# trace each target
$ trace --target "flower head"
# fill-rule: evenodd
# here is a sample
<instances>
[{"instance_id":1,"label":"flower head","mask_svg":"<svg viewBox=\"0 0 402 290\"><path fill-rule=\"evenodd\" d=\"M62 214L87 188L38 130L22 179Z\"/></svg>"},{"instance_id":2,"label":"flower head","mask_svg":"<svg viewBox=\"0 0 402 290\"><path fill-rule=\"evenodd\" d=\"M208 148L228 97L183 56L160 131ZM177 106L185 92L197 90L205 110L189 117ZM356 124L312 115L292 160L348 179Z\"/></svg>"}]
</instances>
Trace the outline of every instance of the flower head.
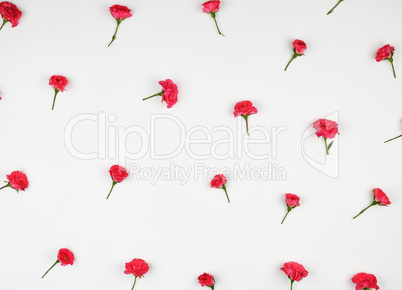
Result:
<instances>
[{"instance_id":1,"label":"flower head","mask_svg":"<svg viewBox=\"0 0 402 290\"><path fill-rule=\"evenodd\" d=\"M377 62L379 62L383 60L388 59L391 57L392 57L393 53L395 50L396 49L388 44L382 47L378 50L375 58Z\"/></svg>"},{"instance_id":2,"label":"flower head","mask_svg":"<svg viewBox=\"0 0 402 290\"><path fill-rule=\"evenodd\" d=\"M294 262L286 262L288 263L284 263L283 267L281 269L289 278L293 280L298 282L303 278L307 277L308 276L308 272L301 264Z\"/></svg>"},{"instance_id":3,"label":"flower head","mask_svg":"<svg viewBox=\"0 0 402 290\"><path fill-rule=\"evenodd\" d=\"M136 258L132 260L132 261L125 264L125 269L124 273L127 274L132 274L139 278L140 278L145 275L148 271L149 270L149 266L145 261L141 259Z\"/></svg>"},{"instance_id":4,"label":"flower head","mask_svg":"<svg viewBox=\"0 0 402 290\"><path fill-rule=\"evenodd\" d=\"M108 8L112 16L117 20L123 20L132 16L131 11L127 6L118 5L114 5Z\"/></svg>"},{"instance_id":5,"label":"flower head","mask_svg":"<svg viewBox=\"0 0 402 290\"><path fill-rule=\"evenodd\" d=\"M61 266L73 265L74 259L74 255L69 249L63 248L59 250L58 253L57 257L59 262L61 263Z\"/></svg>"},{"instance_id":6,"label":"flower head","mask_svg":"<svg viewBox=\"0 0 402 290\"><path fill-rule=\"evenodd\" d=\"M117 165L112 165L109 171L111 177L114 182L122 182L127 176L128 178L128 174L125 168L121 166Z\"/></svg>"},{"instance_id":7,"label":"flower head","mask_svg":"<svg viewBox=\"0 0 402 290\"><path fill-rule=\"evenodd\" d=\"M227 180L227 178L222 174L217 174L211 181L211 188L221 188L226 184Z\"/></svg>"},{"instance_id":8,"label":"flower head","mask_svg":"<svg viewBox=\"0 0 402 290\"><path fill-rule=\"evenodd\" d=\"M214 286L215 282L214 277L211 275L207 273L204 273L198 277L198 281L201 286L203 287L205 286L210 287Z\"/></svg>"},{"instance_id":9,"label":"flower head","mask_svg":"<svg viewBox=\"0 0 402 290\"><path fill-rule=\"evenodd\" d=\"M58 75L54 75L50 77L49 81L49 85L53 87L55 90L63 92L68 83L68 81L66 77Z\"/></svg>"},{"instance_id":10,"label":"flower head","mask_svg":"<svg viewBox=\"0 0 402 290\"><path fill-rule=\"evenodd\" d=\"M335 138L336 134L339 134L338 129L338 125L336 122L329 120L324 119L320 119L313 124L313 128L317 130L316 131L315 133L317 137L322 137L326 138L331 139Z\"/></svg>"},{"instance_id":11,"label":"flower head","mask_svg":"<svg viewBox=\"0 0 402 290\"><path fill-rule=\"evenodd\" d=\"M300 206L300 197L297 196L297 195L289 193L288 193L286 194L285 195L286 203L288 207L293 208L297 206Z\"/></svg>"},{"instance_id":12,"label":"flower head","mask_svg":"<svg viewBox=\"0 0 402 290\"><path fill-rule=\"evenodd\" d=\"M294 52L299 55L304 55L304 52L307 48L307 46L304 41L296 39L295 39L292 44L294 49Z\"/></svg>"},{"instance_id":13,"label":"flower head","mask_svg":"<svg viewBox=\"0 0 402 290\"><path fill-rule=\"evenodd\" d=\"M203 8L203 12L206 13L215 13L219 11L220 5L220 1L218 0L211 0L213 1L208 1L202 4Z\"/></svg>"},{"instance_id":14,"label":"flower head","mask_svg":"<svg viewBox=\"0 0 402 290\"><path fill-rule=\"evenodd\" d=\"M7 175L6 175L9 185L10 186L18 191L20 190L25 191L25 190L29 185L29 183L26 175L23 173L19 171L14 171Z\"/></svg>"},{"instance_id":15,"label":"flower head","mask_svg":"<svg viewBox=\"0 0 402 290\"><path fill-rule=\"evenodd\" d=\"M167 104L167 108L171 108L173 105L177 103L178 97L177 99L178 93L177 85L171 81L173 80L167 79L164 81L160 81L159 83L162 87L162 103L164 100Z\"/></svg>"},{"instance_id":16,"label":"flower head","mask_svg":"<svg viewBox=\"0 0 402 290\"><path fill-rule=\"evenodd\" d=\"M258 112L258 110L253 105L251 101L245 100L247 101L243 101L239 102L235 105L233 115L234 113L234 117L243 116L248 116L252 114L257 114Z\"/></svg>"},{"instance_id":17,"label":"flower head","mask_svg":"<svg viewBox=\"0 0 402 290\"><path fill-rule=\"evenodd\" d=\"M18 21L21 17L22 16L22 12L19 10L17 6L9 2L8 2L5 1L0 3L0 14L2 17L4 21L8 21L11 23L12 27L16 27L18 25Z\"/></svg>"},{"instance_id":18,"label":"flower head","mask_svg":"<svg viewBox=\"0 0 402 290\"><path fill-rule=\"evenodd\" d=\"M390 205L391 203L388 197L381 189L377 188L376 187L373 191L375 201L379 203L380 205L385 206Z\"/></svg>"},{"instance_id":19,"label":"flower head","mask_svg":"<svg viewBox=\"0 0 402 290\"><path fill-rule=\"evenodd\" d=\"M355 290L375 289L378 290L379 288L378 284L377 286L377 281L376 277L373 274L359 273L352 278L352 282L356 284Z\"/></svg>"}]
</instances>

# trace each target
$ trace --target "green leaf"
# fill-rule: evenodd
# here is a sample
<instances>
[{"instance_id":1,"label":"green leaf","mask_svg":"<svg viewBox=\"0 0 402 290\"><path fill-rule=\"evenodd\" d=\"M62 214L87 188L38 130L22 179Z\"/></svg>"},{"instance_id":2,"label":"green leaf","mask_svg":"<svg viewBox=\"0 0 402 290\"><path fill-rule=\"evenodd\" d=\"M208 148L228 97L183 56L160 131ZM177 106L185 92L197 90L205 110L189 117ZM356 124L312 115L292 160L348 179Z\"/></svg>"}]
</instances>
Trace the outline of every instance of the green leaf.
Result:
<instances>
[{"instance_id":1,"label":"green leaf","mask_svg":"<svg viewBox=\"0 0 402 290\"><path fill-rule=\"evenodd\" d=\"M333 140L329 145L328 148L328 152L332 146L334 142Z\"/></svg>"}]
</instances>

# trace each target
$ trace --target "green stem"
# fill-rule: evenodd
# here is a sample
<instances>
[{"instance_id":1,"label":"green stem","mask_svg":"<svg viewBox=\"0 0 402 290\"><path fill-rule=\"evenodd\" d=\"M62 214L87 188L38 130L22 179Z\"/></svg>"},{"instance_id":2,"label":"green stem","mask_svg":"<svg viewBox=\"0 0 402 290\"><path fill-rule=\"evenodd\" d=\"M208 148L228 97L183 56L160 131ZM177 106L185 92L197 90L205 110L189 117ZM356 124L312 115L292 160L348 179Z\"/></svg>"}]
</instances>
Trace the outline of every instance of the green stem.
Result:
<instances>
[{"instance_id":1,"label":"green stem","mask_svg":"<svg viewBox=\"0 0 402 290\"><path fill-rule=\"evenodd\" d=\"M291 62L299 55L295 53L294 54L291 59L287 64L284 70L285 71L286 71Z\"/></svg>"},{"instance_id":2,"label":"green stem","mask_svg":"<svg viewBox=\"0 0 402 290\"><path fill-rule=\"evenodd\" d=\"M396 139L402 137L402 135L398 135L400 136L395 137L384 142L385 143L387 143L388 142Z\"/></svg>"},{"instance_id":3,"label":"green stem","mask_svg":"<svg viewBox=\"0 0 402 290\"><path fill-rule=\"evenodd\" d=\"M282 221L281 224L283 224L286 218L291 210L291 209L289 206L287 212Z\"/></svg>"},{"instance_id":4,"label":"green stem","mask_svg":"<svg viewBox=\"0 0 402 290\"><path fill-rule=\"evenodd\" d=\"M107 199L108 199L113 189L117 182L115 181L113 181L113 183L108 195L107 196L106 200Z\"/></svg>"},{"instance_id":5,"label":"green stem","mask_svg":"<svg viewBox=\"0 0 402 290\"><path fill-rule=\"evenodd\" d=\"M389 60L391 64L393 71L394 78L396 78L396 75L393 63L393 59L391 58L389 58Z\"/></svg>"},{"instance_id":6,"label":"green stem","mask_svg":"<svg viewBox=\"0 0 402 290\"><path fill-rule=\"evenodd\" d=\"M222 188L224 189L228 202L229 204L230 202L230 200L228 195L227 190L225 185L223 185Z\"/></svg>"},{"instance_id":7,"label":"green stem","mask_svg":"<svg viewBox=\"0 0 402 290\"><path fill-rule=\"evenodd\" d=\"M216 18L216 14L215 12L211 12L211 15L214 20L215 24L219 34L223 36L226 36L222 34L217 23Z\"/></svg>"},{"instance_id":8,"label":"green stem","mask_svg":"<svg viewBox=\"0 0 402 290\"><path fill-rule=\"evenodd\" d=\"M0 31L2 29L4 25L8 22L7 20L3 19L3 22L0 28Z\"/></svg>"},{"instance_id":9,"label":"green stem","mask_svg":"<svg viewBox=\"0 0 402 290\"><path fill-rule=\"evenodd\" d=\"M143 100L143 101L154 97L157 96L162 96L164 92L162 90L162 92L155 94L151 96L147 97L141 100Z\"/></svg>"},{"instance_id":10,"label":"green stem","mask_svg":"<svg viewBox=\"0 0 402 290\"><path fill-rule=\"evenodd\" d=\"M117 20L117 26L114 34L111 41L108 46L109 47L113 42L116 38L116 35L118 31L119 26L121 22L121 20Z\"/></svg>"},{"instance_id":11,"label":"green stem","mask_svg":"<svg viewBox=\"0 0 402 290\"><path fill-rule=\"evenodd\" d=\"M134 289L136 283L137 277L138 276L135 276L134 283L131 289L132 290Z\"/></svg>"},{"instance_id":12,"label":"green stem","mask_svg":"<svg viewBox=\"0 0 402 290\"><path fill-rule=\"evenodd\" d=\"M328 15L332 13L333 11L343 0L339 0L339 2L326 14Z\"/></svg>"},{"instance_id":13,"label":"green stem","mask_svg":"<svg viewBox=\"0 0 402 290\"><path fill-rule=\"evenodd\" d=\"M352 218L355 219L356 218L369 208L372 206L377 204L378 203L374 202L360 212L359 214Z\"/></svg>"},{"instance_id":14,"label":"green stem","mask_svg":"<svg viewBox=\"0 0 402 290\"><path fill-rule=\"evenodd\" d=\"M55 89L55 93L52 106L52 110L54 110L55 103L57 94L58 94L59 90Z\"/></svg>"},{"instance_id":15,"label":"green stem","mask_svg":"<svg viewBox=\"0 0 402 290\"><path fill-rule=\"evenodd\" d=\"M290 290L294 289L293 288L293 285L294 281L295 280L291 279L291 285Z\"/></svg>"},{"instance_id":16,"label":"green stem","mask_svg":"<svg viewBox=\"0 0 402 290\"><path fill-rule=\"evenodd\" d=\"M10 186L10 184L8 182L6 185L0 188L0 190Z\"/></svg>"},{"instance_id":17,"label":"green stem","mask_svg":"<svg viewBox=\"0 0 402 290\"><path fill-rule=\"evenodd\" d=\"M248 120L248 116L246 115L242 115L246 122L246 128L247 134L249 137L249 131Z\"/></svg>"},{"instance_id":18,"label":"green stem","mask_svg":"<svg viewBox=\"0 0 402 290\"><path fill-rule=\"evenodd\" d=\"M56 261L46 272L41 278L42 280L46 275L54 266L60 262L61 261L57 260Z\"/></svg>"},{"instance_id":19,"label":"green stem","mask_svg":"<svg viewBox=\"0 0 402 290\"><path fill-rule=\"evenodd\" d=\"M329 151L327 143L327 138L324 138L324 140L326 148L326 154L329 155Z\"/></svg>"}]
</instances>

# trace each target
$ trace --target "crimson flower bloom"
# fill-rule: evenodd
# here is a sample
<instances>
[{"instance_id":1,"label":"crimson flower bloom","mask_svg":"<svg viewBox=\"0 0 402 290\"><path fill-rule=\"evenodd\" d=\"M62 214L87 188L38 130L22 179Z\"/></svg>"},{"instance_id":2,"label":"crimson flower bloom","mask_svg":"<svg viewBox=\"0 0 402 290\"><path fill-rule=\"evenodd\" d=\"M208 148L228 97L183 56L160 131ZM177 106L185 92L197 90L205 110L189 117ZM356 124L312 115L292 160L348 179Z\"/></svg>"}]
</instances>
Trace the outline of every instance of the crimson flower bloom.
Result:
<instances>
[{"instance_id":1,"label":"crimson flower bloom","mask_svg":"<svg viewBox=\"0 0 402 290\"><path fill-rule=\"evenodd\" d=\"M377 188L376 188L373 190L374 200L369 206L364 209L357 215L352 219L354 219L356 218L369 208L374 205L387 206L391 204L391 203L388 197L381 189Z\"/></svg>"},{"instance_id":2,"label":"crimson flower bloom","mask_svg":"<svg viewBox=\"0 0 402 290\"><path fill-rule=\"evenodd\" d=\"M55 263L49 268L41 278L44 278L46 275L56 264L61 263L61 266L73 265L74 259L74 254L69 250L65 248L63 248L58 251L57 259Z\"/></svg>"},{"instance_id":3,"label":"crimson flower bloom","mask_svg":"<svg viewBox=\"0 0 402 290\"><path fill-rule=\"evenodd\" d=\"M291 59L286 66L284 70L285 71L286 71L288 67L293 60L299 56L303 56L304 54L304 52L307 48L307 46L304 41L296 39L295 39L292 44L294 53Z\"/></svg>"},{"instance_id":4,"label":"crimson flower bloom","mask_svg":"<svg viewBox=\"0 0 402 290\"><path fill-rule=\"evenodd\" d=\"M128 7L120 5L114 5L108 8L112 16L116 19L117 23L117 26L114 34L111 41L108 46L109 47L113 42L116 38L116 35L119 27L122 21L132 16L131 11Z\"/></svg>"},{"instance_id":5,"label":"crimson flower bloom","mask_svg":"<svg viewBox=\"0 0 402 290\"><path fill-rule=\"evenodd\" d=\"M211 15L214 21L219 34L223 36L224 36L221 32L217 23L216 18L216 13L219 11L221 2L218 0L211 0L213 1L208 1L202 4L203 8L203 12Z\"/></svg>"},{"instance_id":6,"label":"crimson flower bloom","mask_svg":"<svg viewBox=\"0 0 402 290\"><path fill-rule=\"evenodd\" d=\"M131 290L133 290L135 286L137 278L141 278L148 272L149 268L149 266L144 260L135 258L132 261L125 264L125 269L124 273L127 274L132 274L135 276L134 283Z\"/></svg>"},{"instance_id":7,"label":"crimson flower bloom","mask_svg":"<svg viewBox=\"0 0 402 290\"><path fill-rule=\"evenodd\" d=\"M248 117L253 114L257 114L258 112L258 110L253 106L252 102L247 100L248 101L243 101L239 102L235 105L233 115L234 113L234 117L242 116L245 119L246 123L246 130L248 135L249 135L248 124Z\"/></svg>"},{"instance_id":8,"label":"crimson flower bloom","mask_svg":"<svg viewBox=\"0 0 402 290\"><path fill-rule=\"evenodd\" d=\"M292 290L294 281L300 282L299 281L308 276L308 271L301 264L294 262L286 262L288 263L284 263L283 267L281 269L288 277L291 281L291 285L290 289Z\"/></svg>"},{"instance_id":9,"label":"crimson flower bloom","mask_svg":"<svg viewBox=\"0 0 402 290\"><path fill-rule=\"evenodd\" d=\"M157 96L162 96L162 103L164 100L167 104L167 108L171 108L173 105L177 103L178 97L177 99L178 93L177 85L172 81L173 80L167 79L164 81L159 81L159 83L162 87L162 88L161 92L155 94L149 97L143 99L143 101L151 98Z\"/></svg>"},{"instance_id":10,"label":"crimson flower bloom","mask_svg":"<svg viewBox=\"0 0 402 290\"><path fill-rule=\"evenodd\" d=\"M8 182L6 181L4 182L8 183L4 186L0 188L0 190L7 187L10 187L14 189L18 192L19 192L19 190L25 191L25 190L29 185L29 183L26 175L23 173L19 171L14 171L9 174L10 175L6 175Z\"/></svg>"},{"instance_id":11,"label":"crimson flower bloom","mask_svg":"<svg viewBox=\"0 0 402 290\"><path fill-rule=\"evenodd\" d=\"M55 92L52 108L53 111L56 99L57 94L61 91L62 92L64 92L66 85L67 87L68 82L67 78L63 76L58 75L54 75L50 77L49 81L49 85L52 86Z\"/></svg>"},{"instance_id":12,"label":"crimson flower bloom","mask_svg":"<svg viewBox=\"0 0 402 290\"><path fill-rule=\"evenodd\" d=\"M327 143L327 139L331 139L335 138L336 134L339 134L338 129L338 125L336 122L329 120L324 119L320 119L313 124L313 128L317 130L316 131L315 133L318 138L323 136L326 148L326 154L329 155L329 151L332 146L334 141L332 141L328 146Z\"/></svg>"},{"instance_id":13,"label":"crimson flower bloom","mask_svg":"<svg viewBox=\"0 0 402 290\"><path fill-rule=\"evenodd\" d=\"M6 23L9 22L11 23L12 27L16 27L18 25L18 21L21 17L23 13L19 10L17 6L9 2L4 1L0 3L0 15L2 16L3 22L1 26L0 27L0 31Z\"/></svg>"},{"instance_id":14,"label":"crimson flower bloom","mask_svg":"<svg viewBox=\"0 0 402 290\"><path fill-rule=\"evenodd\" d=\"M297 195L289 193L288 193L284 195L286 196L285 197L287 208L287 212L281 223L282 225L290 211L294 208L298 206L300 206L300 197L297 196Z\"/></svg>"},{"instance_id":15,"label":"crimson flower bloom","mask_svg":"<svg viewBox=\"0 0 402 290\"><path fill-rule=\"evenodd\" d=\"M377 281L376 277L372 274L362 273L358 273L351 279L353 283L357 284L356 285L355 289L358 290L376 289L377 290L379 289L379 286L377 285Z\"/></svg>"},{"instance_id":16,"label":"crimson flower bloom","mask_svg":"<svg viewBox=\"0 0 402 290\"><path fill-rule=\"evenodd\" d=\"M198 281L199 283L202 287L206 286L212 288L210 289L214 290L215 282L215 277L207 273L204 273L198 277Z\"/></svg>"},{"instance_id":17,"label":"crimson flower bloom","mask_svg":"<svg viewBox=\"0 0 402 290\"><path fill-rule=\"evenodd\" d=\"M222 174L217 174L211 181L211 188L222 188L225 192L228 202L229 204L230 202L230 200L227 192L226 187L227 178Z\"/></svg>"},{"instance_id":18,"label":"crimson flower bloom","mask_svg":"<svg viewBox=\"0 0 402 290\"><path fill-rule=\"evenodd\" d=\"M394 47L388 44L382 47L378 50L375 58L377 62L379 62L383 60L388 60L391 64L393 72L394 78L396 78L395 67L394 69L393 61L393 57L395 49Z\"/></svg>"},{"instance_id":19,"label":"crimson flower bloom","mask_svg":"<svg viewBox=\"0 0 402 290\"><path fill-rule=\"evenodd\" d=\"M112 165L109 171L109 172L113 182L112 185L112 186L106 199L108 199L113 189L116 184L121 182L126 178L128 177L128 174L125 168L121 166L117 165Z\"/></svg>"}]
</instances>

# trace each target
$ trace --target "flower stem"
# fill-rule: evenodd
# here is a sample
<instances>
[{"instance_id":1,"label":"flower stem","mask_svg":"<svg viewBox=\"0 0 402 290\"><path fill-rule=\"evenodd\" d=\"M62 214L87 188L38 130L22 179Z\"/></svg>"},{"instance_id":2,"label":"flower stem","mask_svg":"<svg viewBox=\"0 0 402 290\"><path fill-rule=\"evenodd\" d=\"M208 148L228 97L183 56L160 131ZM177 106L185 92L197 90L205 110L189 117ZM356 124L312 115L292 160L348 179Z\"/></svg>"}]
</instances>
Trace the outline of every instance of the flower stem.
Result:
<instances>
[{"instance_id":1,"label":"flower stem","mask_svg":"<svg viewBox=\"0 0 402 290\"><path fill-rule=\"evenodd\" d=\"M7 22L8 21L4 19L2 25L1 24L0 31L3 27Z\"/></svg>"},{"instance_id":2,"label":"flower stem","mask_svg":"<svg viewBox=\"0 0 402 290\"><path fill-rule=\"evenodd\" d=\"M228 195L227 190L225 185L223 185L222 188L224 189L228 202L229 204L230 202L230 200Z\"/></svg>"},{"instance_id":3,"label":"flower stem","mask_svg":"<svg viewBox=\"0 0 402 290\"><path fill-rule=\"evenodd\" d=\"M142 99L143 101L154 97L157 96L162 96L163 94L163 90L162 92L155 94L146 98Z\"/></svg>"},{"instance_id":4,"label":"flower stem","mask_svg":"<svg viewBox=\"0 0 402 290\"><path fill-rule=\"evenodd\" d=\"M113 181L113 183L108 195L107 196L106 200L107 199L108 199L113 189L117 182L115 181Z\"/></svg>"},{"instance_id":5,"label":"flower stem","mask_svg":"<svg viewBox=\"0 0 402 290\"><path fill-rule=\"evenodd\" d=\"M385 143L387 143L388 142L396 139L402 137L402 135L398 135L400 136L395 137L384 142Z\"/></svg>"},{"instance_id":6,"label":"flower stem","mask_svg":"<svg viewBox=\"0 0 402 290\"><path fill-rule=\"evenodd\" d=\"M41 278L42 280L46 275L54 266L60 262L58 259L57 259L55 263L51 266Z\"/></svg>"},{"instance_id":7,"label":"flower stem","mask_svg":"<svg viewBox=\"0 0 402 290\"><path fill-rule=\"evenodd\" d=\"M324 140L326 148L326 154L329 155L329 151L327 143L327 138L324 138Z\"/></svg>"},{"instance_id":8,"label":"flower stem","mask_svg":"<svg viewBox=\"0 0 402 290\"><path fill-rule=\"evenodd\" d=\"M288 208L287 212L282 221L281 224L283 224L286 218L291 210L292 209L288 207Z\"/></svg>"},{"instance_id":9,"label":"flower stem","mask_svg":"<svg viewBox=\"0 0 402 290\"><path fill-rule=\"evenodd\" d=\"M291 285L290 290L292 290L294 281L295 280L291 279Z\"/></svg>"},{"instance_id":10,"label":"flower stem","mask_svg":"<svg viewBox=\"0 0 402 290\"><path fill-rule=\"evenodd\" d=\"M372 206L376 204L376 202L374 202L360 212L359 214L352 218L355 219L356 218L369 208Z\"/></svg>"},{"instance_id":11,"label":"flower stem","mask_svg":"<svg viewBox=\"0 0 402 290\"><path fill-rule=\"evenodd\" d=\"M249 137L249 131L248 120L248 116L246 115L242 115L246 122L246 128L247 134Z\"/></svg>"},{"instance_id":12,"label":"flower stem","mask_svg":"<svg viewBox=\"0 0 402 290\"><path fill-rule=\"evenodd\" d=\"M298 56L295 52L291 59L287 64L284 70L285 71L286 71L291 62Z\"/></svg>"},{"instance_id":13,"label":"flower stem","mask_svg":"<svg viewBox=\"0 0 402 290\"><path fill-rule=\"evenodd\" d=\"M121 20L117 20L117 26L114 34L111 41L108 46L109 47L113 42L116 38L116 35L118 31L119 26L121 22Z\"/></svg>"},{"instance_id":14,"label":"flower stem","mask_svg":"<svg viewBox=\"0 0 402 290\"><path fill-rule=\"evenodd\" d=\"M332 13L333 11L343 0L339 0L339 2L326 14L328 15Z\"/></svg>"},{"instance_id":15,"label":"flower stem","mask_svg":"<svg viewBox=\"0 0 402 290\"><path fill-rule=\"evenodd\" d=\"M396 75L393 63L393 59L391 58L389 58L389 60L391 64L393 71L394 78L396 78Z\"/></svg>"},{"instance_id":16,"label":"flower stem","mask_svg":"<svg viewBox=\"0 0 402 290\"><path fill-rule=\"evenodd\" d=\"M53 101L52 110L54 110L55 103L57 94L58 94L59 90L55 89L55 93Z\"/></svg>"},{"instance_id":17,"label":"flower stem","mask_svg":"<svg viewBox=\"0 0 402 290\"><path fill-rule=\"evenodd\" d=\"M219 34L223 36L226 36L222 34L217 23L216 18L216 14L215 12L211 12L211 15L214 20L215 24Z\"/></svg>"},{"instance_id":18,"label":"flower stem","mask_svg":"<svg viewBox=\"0 0 402 290\"><path fill-rule=\"evenodd\" d=\"M8 182L6 185L0 188L0 190L10 186L10 184Z\"/></svg>"},{"instance_id":19,"label":"flower stem","mask_svg":"<svg viewBox=\"0 0 402 290\"><path fill-rule=\"evenodd\" d=\"M134 283L131 289L132 290L134 289L136 283L137 277L138 276L135 276Z\"/></svg>"}]
</instances>

